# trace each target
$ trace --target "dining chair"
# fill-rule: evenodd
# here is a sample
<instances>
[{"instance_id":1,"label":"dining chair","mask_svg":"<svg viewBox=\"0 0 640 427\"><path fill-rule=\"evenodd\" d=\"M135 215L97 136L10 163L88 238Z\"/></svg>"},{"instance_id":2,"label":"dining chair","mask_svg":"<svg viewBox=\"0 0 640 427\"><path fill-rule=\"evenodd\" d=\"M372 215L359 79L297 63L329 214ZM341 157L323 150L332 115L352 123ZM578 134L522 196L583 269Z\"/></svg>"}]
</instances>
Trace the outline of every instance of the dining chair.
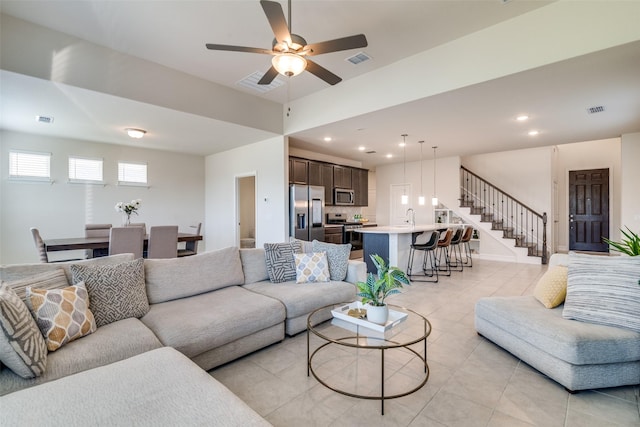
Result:
<instances>
[{"instance_id":1,"label":"dining chair","mask_svg":"<svg viewBox=\"0 0 640 427\"><path fill-rule=\"evenodd\" d=\"M47 251L46 250L44 242L39 232L39 228L31 227L30 229L35 244L38 252L39 259L41 263L51 263L58 262L75 261L83 259L81 258L66 259L56 260L49 260Z\"/></svg>"},{"instance_id":2,"label":"dining chair","mask_svg":"<svg viewBox=\"0 0 640 427\"><path fill-rule=\"evenodd\" d=\"M195 255L197 254L198 241L191 241L185 243L185 249L178 249L178 257L181 257ZM201 222L194 226L189 226L195 229L194 235L200 235L202 223Z\"/></svg>"},{"instance_id":3,"label":"dining chair","mask_svg":"<svg viewBox=\"0 0 640 427\"><path fill-rule=\"evenodd\" d=\"M146 223L131 223L126 227L141 227L143 230L143 235L145 235L147 234L146 227Z\"/></svg>"},{"instance_id":4,"label":"dining chair","mask_svg":"<svg viewBox=\"0 0 640 427\"><path fill-rule=\"evenodd\" d=\"M39 258L40 262L45 263L49 263L48 257L44 243L43 239L42 239L38 229L39 228L31 227L30 230L32 234L34 242L38 251Z\"/></svg>"},{"instance_id":5,"label":"dining chair","mask_svg":"<svg viewBox=\"0 0 640 427\"><path fill-rule=\"evenodd\" d=\"M416 233L412 233L412 243L410 249L407 271L407 275L411 281L433 282L437 283L439 279L437 263L435 252L436 251L440 235L439 231L434 231L429 234L428 232ZM423 274L413 273L414 258L417 251L423 252L421 269ZM432 278L427 279L426 277Z\"/></svg>"},{"instance_id":6,"label":"dining chair","mask_svg":"<svg viewBox=\"0 0 640 427\"><path fill-rule=\"evenodd\" d=\"M85 237L109 237L112 224L85 224ZM98 248L100 249L87 250L86 252L88 258L107 256L108 254L108 248Z\"/></svg>"},{"instance_id":7,"label":"dining chair","mask_svg":"<svg viewBox=\"0 0 640 427\"><path fill-rule=\"evenodd\" d=\"M143 257L144 231L142 227L112 227L110 230L109 245L109 255L124 253L133 253L135 259L141 258Z\"/></svg>"},{"instance_id":8,"label":"dining chair","mask_svg":"<svg viewBox=\"0 0 640 427\"><path fill-rule=\"evenodd\" d=\"M151 226L150 230L147 251L147 258L177 258L177 252L178 226Z\"/></svg>"}]
</instances>

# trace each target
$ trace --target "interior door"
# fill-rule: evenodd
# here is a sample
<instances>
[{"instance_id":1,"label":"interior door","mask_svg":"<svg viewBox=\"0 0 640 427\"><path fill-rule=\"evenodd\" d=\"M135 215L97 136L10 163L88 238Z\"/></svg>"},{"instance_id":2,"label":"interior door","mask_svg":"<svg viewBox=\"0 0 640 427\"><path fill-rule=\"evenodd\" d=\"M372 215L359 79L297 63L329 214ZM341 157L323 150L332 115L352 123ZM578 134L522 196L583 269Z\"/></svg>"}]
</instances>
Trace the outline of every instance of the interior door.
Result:
<instances>
[{"instance_id":1,"label":"interior door","mask_svg":"<svg viewBox=\"0 0 640 427\"><path fill-rule=\"evenodd\" d=\"M608 245L602 242L602 237L609 238L609 169L595 169L591 170L569 171L569 250L608 252Z\"/></svg>"}]
</instances>

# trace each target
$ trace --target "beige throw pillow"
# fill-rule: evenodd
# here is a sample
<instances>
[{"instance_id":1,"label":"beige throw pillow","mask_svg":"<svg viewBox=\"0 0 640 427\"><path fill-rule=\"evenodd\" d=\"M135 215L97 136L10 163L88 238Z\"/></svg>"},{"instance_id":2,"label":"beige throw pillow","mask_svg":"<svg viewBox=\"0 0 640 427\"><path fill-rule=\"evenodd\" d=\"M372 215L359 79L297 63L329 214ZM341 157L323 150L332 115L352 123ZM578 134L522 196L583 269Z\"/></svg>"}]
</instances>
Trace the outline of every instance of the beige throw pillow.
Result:
<instances>
[{"instance_id":1,"label":"beige throw pillow","mask_svg":"<svg viewBox=\"0 0 640 427\"><path fill-rule=\"evenodd\" d=\"M558 306L564 302L567 291L567 283L568 271L567 267L558 265L550 268L548 270L539 280L534 290L534 296L547 308L553 308Z\"/></svg>"}]
</instances>

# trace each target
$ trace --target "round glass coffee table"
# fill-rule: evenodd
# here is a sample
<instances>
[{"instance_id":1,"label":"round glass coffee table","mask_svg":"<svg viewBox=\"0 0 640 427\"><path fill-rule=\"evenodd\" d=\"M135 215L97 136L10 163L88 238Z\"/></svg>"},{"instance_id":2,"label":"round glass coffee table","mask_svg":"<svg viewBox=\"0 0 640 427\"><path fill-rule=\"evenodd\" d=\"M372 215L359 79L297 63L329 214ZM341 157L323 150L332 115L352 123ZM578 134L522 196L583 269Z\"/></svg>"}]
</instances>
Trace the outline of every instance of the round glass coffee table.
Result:
<instances>
[{"instance_id":1,"label":"round glass coffee table","mask_svg":"<svg viewBox=\"0 0 640 427\"><path fill-rule=\"evenodd\" d=\"M425 385L429 377L429 367L427 361L427 338L431 332L431 324L426 318L413 310L389 304L390 316L386 326L371 324L363 318L353 317L359 315L352 310L357 303L344 303L325 306L310 313L307 322L307 375L313 375L320 384L334 391L351 397L381 401L381 414L384 415L384 404L385 400L403 397L415 392ZM380 379L372 382L372 378Z\"/></svg>"}]
</instances>

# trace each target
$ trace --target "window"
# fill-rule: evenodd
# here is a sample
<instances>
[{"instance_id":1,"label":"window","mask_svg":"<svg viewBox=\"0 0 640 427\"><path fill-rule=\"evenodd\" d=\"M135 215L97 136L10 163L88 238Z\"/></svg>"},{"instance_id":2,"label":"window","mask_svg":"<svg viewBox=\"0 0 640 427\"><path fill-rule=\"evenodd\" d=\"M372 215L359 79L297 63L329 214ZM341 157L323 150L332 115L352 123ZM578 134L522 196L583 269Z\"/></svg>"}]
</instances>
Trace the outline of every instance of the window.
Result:
<instances>
[{"instance_id":1,"label":"window","mask_svg":"<svg viewBox=\"0 0 640 427\"><path fill-rule=\"evenodd\" d=\"M118 180L120 184L147 185L147 164L141 163L136 163L118 162Z\"/></svg>"},{"instance_id":2,"label":"window","mask_svg":"<svg viewBox=\"0 0 640 427\"><path fill-rule=\"evenodd\" d=\"M69 156L69 180L72 182L86 182L86 181L99 183L103 182L103 159L89 158L73 157Z\"/></svg>"},{"instance_id":3,"label":"window","mask_svg":"<svg viewBox=\"0 0 640 427\"><path fill-rule=\"evenodd\" d=\"M16 179L35 180L50 181L50 165L51 153L33 152L10 150L9 155L9 177Z\"/></svg>"}]
</instances>

